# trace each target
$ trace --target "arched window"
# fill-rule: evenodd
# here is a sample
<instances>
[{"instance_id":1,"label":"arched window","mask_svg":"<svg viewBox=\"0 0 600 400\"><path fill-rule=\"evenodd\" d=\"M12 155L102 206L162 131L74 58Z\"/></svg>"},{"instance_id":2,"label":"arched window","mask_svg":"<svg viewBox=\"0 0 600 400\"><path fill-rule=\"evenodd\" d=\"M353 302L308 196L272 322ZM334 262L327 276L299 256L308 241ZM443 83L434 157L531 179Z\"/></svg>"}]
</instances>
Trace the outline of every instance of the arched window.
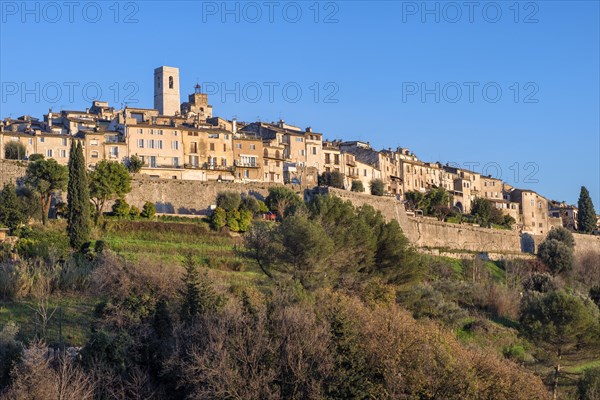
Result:
<instances>
[{"instance_id":1,"label":"arched window","mask_svg":"<svg viewBox=\"0 0 600 400\"><path fill-rule=\"evenodd\" d=\"M169 89L173 89L173 77L171 76L169 76Z\"/></svg>"},{"instance_id":2,"label":"arched window","mask_svg":"<svg viewBox=\"0 0 600 400\"><path fill-rule=\"evenodd\" d=\"M280 154L279 150L276 150L275 157L275 158L279 159L280 158Z\"/></svg>"},{"instance_id":3,"label":"arched window","mask_svg":"<svg viewBox=\"0 0 600 400\"><path fill-rule=\"evenodd\" d=\"M268 149L265 148L264 151L264 157L268 157L269 156Z\"/></svg>"}]
</instances>

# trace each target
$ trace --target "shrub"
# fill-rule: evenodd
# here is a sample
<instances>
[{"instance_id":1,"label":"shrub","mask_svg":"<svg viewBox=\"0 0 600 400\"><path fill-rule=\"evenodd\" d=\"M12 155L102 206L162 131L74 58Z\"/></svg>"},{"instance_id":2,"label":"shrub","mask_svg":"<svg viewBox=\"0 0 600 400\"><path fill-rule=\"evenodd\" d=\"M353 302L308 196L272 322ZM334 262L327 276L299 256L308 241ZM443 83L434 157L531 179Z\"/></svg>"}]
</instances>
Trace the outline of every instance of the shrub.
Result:
<instances>
[{"instance_id":1,"label":"shrub","mask_svg":"<svg viewBox=\"0 0 600 400\"><path fill-rule=\"evenodd\" d=\"M112 207L112 211L114 215L121 218L129 215L130 206L129 205L124 199L117 199L113 205Z\"/></svg>"},{"instance_id":2,"label":"shrub","mask_svg":"<svg viewBox=\"0 0 600 400\"><path fill-rule=\"evenodd\" d=\"M556 275L561 273L571 271L573 264L573 249L563 242L556 239L547 239L539 245L538 254L539 259L546 265L547 265L553 275Z\"/></svg>"},{"instance_id":3,"label":"shrub","mask_svg":"<svg viewBox=\"0 0 600 400\"><path fill-rule=\"evenodd\" d=\"M4 155L5 159L14 160L24 160L26 157L26 148L22 143L14 141L9 141L4 147Z\"/></svg>"},{"instance_id":4,"label":"shrub","mask_svg":"<svg viewBox=\"0 0 600 400\"><path fill-rule=\"evenodd\" d=\"M384 186L384 182L380 179L375 179L370 182L370 190L372 195L381 196L383 196L385 192Z\"/></svg>"},{"instance_id":5,"label":"shrub","mask_svg":"<svg viewBox=\"0 0 600 400\"><path fill-rule=\"evenodd\" d=\"M533 291L542 293L546 293L555 290L557 288L552 277L548 274L544 273L537 273L532 275L523 282L523 289L527 291Z\"/></svg>"},{"instance_id":6,"label":"shrub","mask_svg":"<svg viewBox=\"0 0 600 400\"><path fill-rule=\"evenodd\" d=\"M211 218L211 224L214 230L220 231L223 227L227 226L227 213L223 208L219 207L217 207L214 211Z\"/></svg>"},{"instance_id":7,"label":"shrub","mask_svg":"<svg viewBox=\"0 0 600 400\"><path fill-rule=\"evenodd\" d=\"M356 180L354 182L353 180L351 187L351 191L356 192L361 192L361 193L365 191L364 185L363 185L362 181Z\"/></svg>"},{"instance_id":8,"label":"shrub","mask_svg":"<svg viewBox=\"0 0 600 400\"><path fill-rule=\"evenodd\" d=\"M154 203L148 201L144 203L143 208L141 213L141 217L148 219L153 219L156 213L156 208Z\"/></svg>"},{"instance_id":9,"label":"shrub","mask_svg":"<svg viewBox=\"0 0 600 400\"><path fill-rule=\"evenodd\" d=\"M228 210L226 213L226 217L227 225L230 229L231 231L238 232L240 229L239 224L240 216L240 212L236 209L231 209L233 210Z\"/></svg>"},{"instance_id":10,"label":"shrub","mask_svg":"<svg viewBox=\"0 0 600 400\"><path fill-rule=\"evenodd\" d=\"M558 227L551 230L547 235L546 240L553 239L563 243L569 247L574 247L575 243L573 235L570 231L563 227Z\"/></svg>"},{"instance_id":11,"label":"shrub","mask_svg":"<svg viewBox=\"0 0 600 400\"><path fill-rule=\"evenodd\" d=\"M140 210L136 207L132 205L130 208L129 213L129 218L133 219L137 219L140 215Z\"/></svg>"},{"instance_id":12,"label":"shrub","mask_svg":"<svg viewBox=\"0 0 600 400\"><path fill-rule=\"evenodd\" d=\"M595 400L600 398L600 367L595 367L593 368L589 368L584 371L582 376L578 384L578 390L580 399L585 400Z\"/></svg>"},{"instance_id":13,"label":"shrub","mask_svg":"<svg viewBox=\"0 0 600 400\"><path fill-rule=\"evenodd\" d=\"M218 193L216 201L218 207L220 207L227 211L236 210L239 208L242 201L240 193L234 192L228 191L230 192L222 192Z\"/></svg>"},{"instance_id":14,"label":"shrub","mask_svg":"<svg viewBox=\"0 0 600 400\"><path fill-rule=\"evenodd\" d=\"M252 212L249 210L242 209L240 212L239 225L239 230L242 232L246 232L250 227L252 222L253 216Z\"/></svg>"},{"instance_id":15,"label":"shrub","mask_svg":"<svg viewBox=\"0 0 600 400\"><path fill-rule=\"evenodd\" d=\"M324 172L318 177L318 181L319 185L324 186L328 186L343 189L344 187L344 178L342 174L337 171L332 172Z\"/></svg>"}]
</instances>

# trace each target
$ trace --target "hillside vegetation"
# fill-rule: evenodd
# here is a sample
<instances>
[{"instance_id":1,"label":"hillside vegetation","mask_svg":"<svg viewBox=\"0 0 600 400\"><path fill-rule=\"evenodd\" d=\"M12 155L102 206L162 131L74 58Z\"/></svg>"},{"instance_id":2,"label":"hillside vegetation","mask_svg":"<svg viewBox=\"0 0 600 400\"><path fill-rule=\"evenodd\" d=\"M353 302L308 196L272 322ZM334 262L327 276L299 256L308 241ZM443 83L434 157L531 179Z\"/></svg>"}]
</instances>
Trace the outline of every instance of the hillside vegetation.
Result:
<instances>
[{"instance_id":1,"label":"hillside vegetation","mask_svg":"<svg viewBox=\"0 0 600 400\"><path fill-rule=\"evenodd\" d=\"M568 261L569 235L549 237L544 260L493 262L477 258L460 260L420 254L413 249L395 221L386 222L370 205L357 208L335 197L318 196L308 204L283 189L274 189L265 204L277 217L277 221L261 221L262 205L230 195L222 195L212 221L169 218L107 217L91 231L92 242L79 252L71 252L65 223L60 220L18 229L17 260L5 249L0 267L0 382L5 399L77 398L82 399L144 398L243 399L549 399L555 386L559 398L597 399L600 322L595 286L600 280L596 255ZM57 349L75 348L47 359L48 346Z\"/></svg>"}]
</instances>

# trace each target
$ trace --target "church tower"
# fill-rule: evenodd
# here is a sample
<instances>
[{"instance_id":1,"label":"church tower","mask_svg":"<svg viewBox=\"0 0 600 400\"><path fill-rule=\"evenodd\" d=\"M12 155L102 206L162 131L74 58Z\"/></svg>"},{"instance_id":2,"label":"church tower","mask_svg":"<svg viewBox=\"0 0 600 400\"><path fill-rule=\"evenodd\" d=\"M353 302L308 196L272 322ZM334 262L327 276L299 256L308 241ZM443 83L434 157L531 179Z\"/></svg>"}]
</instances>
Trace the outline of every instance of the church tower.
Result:
<instances>
[{"instance_id":1,"label":"church tower","mask_svg":"<svg viewBox=\"0 0 600 400\"><path fill-rule=\"evenodd\" d=\"M179 69L174 67L162 66L154 69L154 108L159 110L160 115L174 116L176 114L180 114Z\"/></svg>"}]
</instances>

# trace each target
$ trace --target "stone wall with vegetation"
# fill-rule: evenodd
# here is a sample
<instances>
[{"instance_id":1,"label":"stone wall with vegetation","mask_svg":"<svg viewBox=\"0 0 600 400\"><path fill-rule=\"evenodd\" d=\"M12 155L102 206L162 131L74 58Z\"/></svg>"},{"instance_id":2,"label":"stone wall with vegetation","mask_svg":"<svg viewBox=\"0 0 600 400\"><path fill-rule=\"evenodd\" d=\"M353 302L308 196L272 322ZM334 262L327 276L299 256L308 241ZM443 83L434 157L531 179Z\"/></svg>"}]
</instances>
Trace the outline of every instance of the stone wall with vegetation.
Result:
<instances>
[{"instance_id":1,"label":"stone wall with vegetation","mask_svg":"<svg viewBox=\"0 0 600 400\"><path fill-rule=\"evenodd\" d=\"M499 254L516 255L527 251L527 238L514 231L482 228L466 224L457 224L441 222L431 218L418 218L408 217L404 211L404 205L394 197L380 197L333 188L319 188L317 193L330 193L350 202L356 207L369 204L381 212L387 220L396 219L411 242L421 248L460 252L487 252ZM267 183L227 183L161 179L151 178L145 175L137 174L132 181L132 190L126 197L126 202L141 208L146 201L154 202L158 213L192 215L209 215L218 193L222 191L233 191L252 195L262 200L267 196L269 187L275 185ZM25 174L25 163L2 160L0 164L0 186L7 182L13 182ZM575 249L576 254L595 252L600 255L600 236L574 234L576 244ZM297 192L309 196L313 193L307 187L294 187ZM536 247L545 238L539 235L533 238Z\"/></svg>"}]
</instances>

